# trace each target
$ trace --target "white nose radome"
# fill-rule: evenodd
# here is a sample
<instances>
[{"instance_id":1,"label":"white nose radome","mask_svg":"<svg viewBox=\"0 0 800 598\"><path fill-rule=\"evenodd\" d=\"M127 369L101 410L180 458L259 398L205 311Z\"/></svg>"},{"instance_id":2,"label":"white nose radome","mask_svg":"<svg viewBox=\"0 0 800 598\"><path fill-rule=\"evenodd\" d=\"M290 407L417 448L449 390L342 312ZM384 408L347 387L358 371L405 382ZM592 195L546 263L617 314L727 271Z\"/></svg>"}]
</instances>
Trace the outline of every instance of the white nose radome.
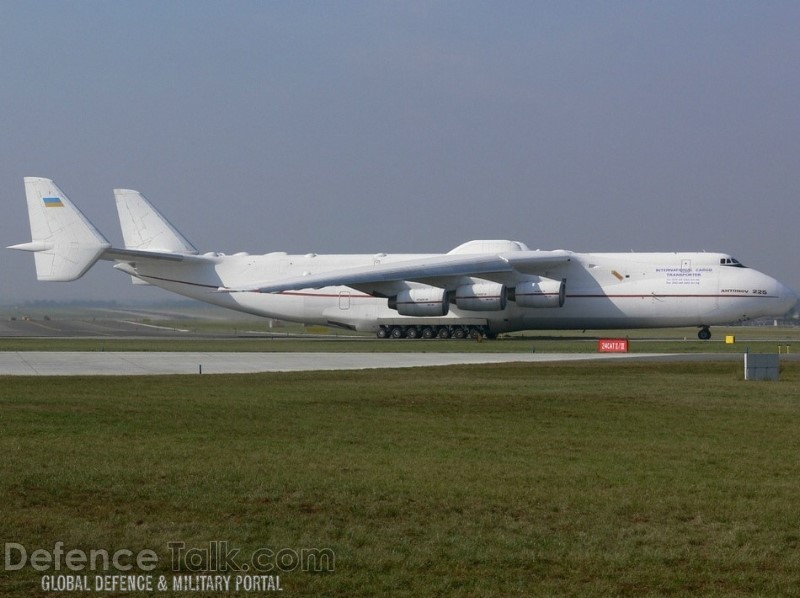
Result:
<instances>
[{"instance_id":1,"label":"white nose radome","mask_svg":"<svg viewBox=\"0 0 800 598\"><path fill-rule=\"evenodd\" d=\"M778 284L779 290L780 303L784 310L784 313L788 312L797 306L799 298L797 293L790 288L780 283Z\"/></svg>"}]
</instances>

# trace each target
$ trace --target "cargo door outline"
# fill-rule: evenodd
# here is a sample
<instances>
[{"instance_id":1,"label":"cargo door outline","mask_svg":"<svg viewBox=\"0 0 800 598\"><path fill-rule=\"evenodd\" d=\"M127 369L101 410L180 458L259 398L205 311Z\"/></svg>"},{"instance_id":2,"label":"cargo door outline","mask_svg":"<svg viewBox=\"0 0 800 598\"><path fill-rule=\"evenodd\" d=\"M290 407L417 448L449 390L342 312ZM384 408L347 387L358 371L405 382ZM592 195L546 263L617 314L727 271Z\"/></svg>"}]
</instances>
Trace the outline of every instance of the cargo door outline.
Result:
<instances>
[{"instance_id":1,"label":"cargo door outline","mask_svg":"<svg viewBox=\"0 0 800 598\"><path fill-rule=\"evenodd\" d=\"M351 295L349 291L339 291L339 310L349 310L350 308Z\"/></svg>"}]
</instances>

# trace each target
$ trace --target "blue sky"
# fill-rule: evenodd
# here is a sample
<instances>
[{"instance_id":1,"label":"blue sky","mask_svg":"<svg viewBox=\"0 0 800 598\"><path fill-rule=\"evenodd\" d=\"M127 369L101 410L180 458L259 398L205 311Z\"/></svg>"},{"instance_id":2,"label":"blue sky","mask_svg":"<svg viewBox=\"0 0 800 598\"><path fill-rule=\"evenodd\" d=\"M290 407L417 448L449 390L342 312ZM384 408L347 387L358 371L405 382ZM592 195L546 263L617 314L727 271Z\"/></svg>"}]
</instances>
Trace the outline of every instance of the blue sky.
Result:
<instances>
[{"instance_id":1,"label":"blue sky","mask_svg":"<svg viewBox=\"0 0 800 598\"><path fill-rule=\"evenodd\" d=\"M472 238L512 238L536 248L584 251L725 251L799 289L800 155L800 4L793 2L378 2L141 2L32 2L0 1L0 195L4 209L0 232L2 246L29 240L22 177L51 177L115 244L121 241L111 190L117 186L142 190L200 250L307 253L443 252ZM138 301L166 298L165 292L131 285L105 261L76 283L37 283L30 254L0 251L0 304L30 300L92 298Z\"/></svg>"}]
</instances>

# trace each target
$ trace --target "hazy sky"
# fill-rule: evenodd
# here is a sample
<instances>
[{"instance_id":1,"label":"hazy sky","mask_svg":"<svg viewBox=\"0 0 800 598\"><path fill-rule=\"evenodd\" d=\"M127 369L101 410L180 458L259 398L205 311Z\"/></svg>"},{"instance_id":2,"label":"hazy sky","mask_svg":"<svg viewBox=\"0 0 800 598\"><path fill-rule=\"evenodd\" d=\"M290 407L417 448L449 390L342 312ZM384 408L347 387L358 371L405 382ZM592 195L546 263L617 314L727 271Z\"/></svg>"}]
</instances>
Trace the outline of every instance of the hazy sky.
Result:
<instances>
[{"instance_id":1,"label":"hazy sky","mask_svg":"<svg viewBox=\"0 0 800 598\"><path fill-rule=\"evenodd\" d=\"M0 1L0 245L30 241L22 177L51 177L113 243L122 243L111 189L123 186L143 191L200 250L305 253L443 252L472 238L512 238L536 248L587 251L723 250L800 290L800 237L800 2L670 2L268 1ZM141 301L168 297L164 291L132 285L103 261L79 282L36 283L32 255L0 249L0 304L43 299L93 298Z\"/></svg>"}]
</instances>

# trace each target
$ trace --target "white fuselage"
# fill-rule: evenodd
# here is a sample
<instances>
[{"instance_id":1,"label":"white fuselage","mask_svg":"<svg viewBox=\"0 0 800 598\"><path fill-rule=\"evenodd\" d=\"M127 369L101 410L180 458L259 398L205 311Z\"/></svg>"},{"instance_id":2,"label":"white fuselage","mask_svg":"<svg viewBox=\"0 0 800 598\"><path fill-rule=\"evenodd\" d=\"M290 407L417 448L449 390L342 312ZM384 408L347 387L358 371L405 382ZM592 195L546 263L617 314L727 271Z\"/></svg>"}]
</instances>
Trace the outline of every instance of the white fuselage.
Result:
<instances>
[{"instance_id":1,"label":"white fuselage","mask_svg":"<svg viewBox=\"0 0 800 598\"><path fill-rule=\"evenodd\" d=\"M506 240L471 240L442 255L372 255L200 254L194 246L138 191L118 188L114 191L125 247L116 249L87 219L51 179L26 176L25 185L32 240L9 248L33 253L38 280L75 281L100 259L116 262L115 267L137 279L198 300L262 316L305 323L339 326L361 331L377 331L378 337L444 338L532 329L591 329L700 326L699 338L709 338L708 326L767 316L781 317L797 303L797 295L770 276L745 267L729 255L714 253L578 253L567 251L532 251L522 242Z\"/></svg>"},{"instance_id":2,"label":"white fuselage","mask_svg":"<svg viewBox=\"0 0 800 598\"><path fill-rule=\"evenodd\" d=\"M375 331L382 325L482 324L495 333L531 329L598 329L720 325L766 316L778 317L790 310L798 297L772 277L740 265L724 253L569 253L572 259L546 273L549 278L567 281L565 299L562 307L536 308L521 307L509 300L505 308L492 311L467 311L453 305L445 316L433 317L402 316L388 306L387 298L375 297L345 286L287 291L276 293L244 292L228 293L219 291L219 287L236 288L255 280L264 282L337 270L430 257L423 255L293 255L275 253L263 255L238 254L229 256L207 254L208 260L191 265L147 262L137 266L136 275L148 282L174 292L228 308L272 318L314 324L341 326L362 331ZM519 282L538 277L515 273L492 278L511 288Z\"/></svg>"}]
</instances>

